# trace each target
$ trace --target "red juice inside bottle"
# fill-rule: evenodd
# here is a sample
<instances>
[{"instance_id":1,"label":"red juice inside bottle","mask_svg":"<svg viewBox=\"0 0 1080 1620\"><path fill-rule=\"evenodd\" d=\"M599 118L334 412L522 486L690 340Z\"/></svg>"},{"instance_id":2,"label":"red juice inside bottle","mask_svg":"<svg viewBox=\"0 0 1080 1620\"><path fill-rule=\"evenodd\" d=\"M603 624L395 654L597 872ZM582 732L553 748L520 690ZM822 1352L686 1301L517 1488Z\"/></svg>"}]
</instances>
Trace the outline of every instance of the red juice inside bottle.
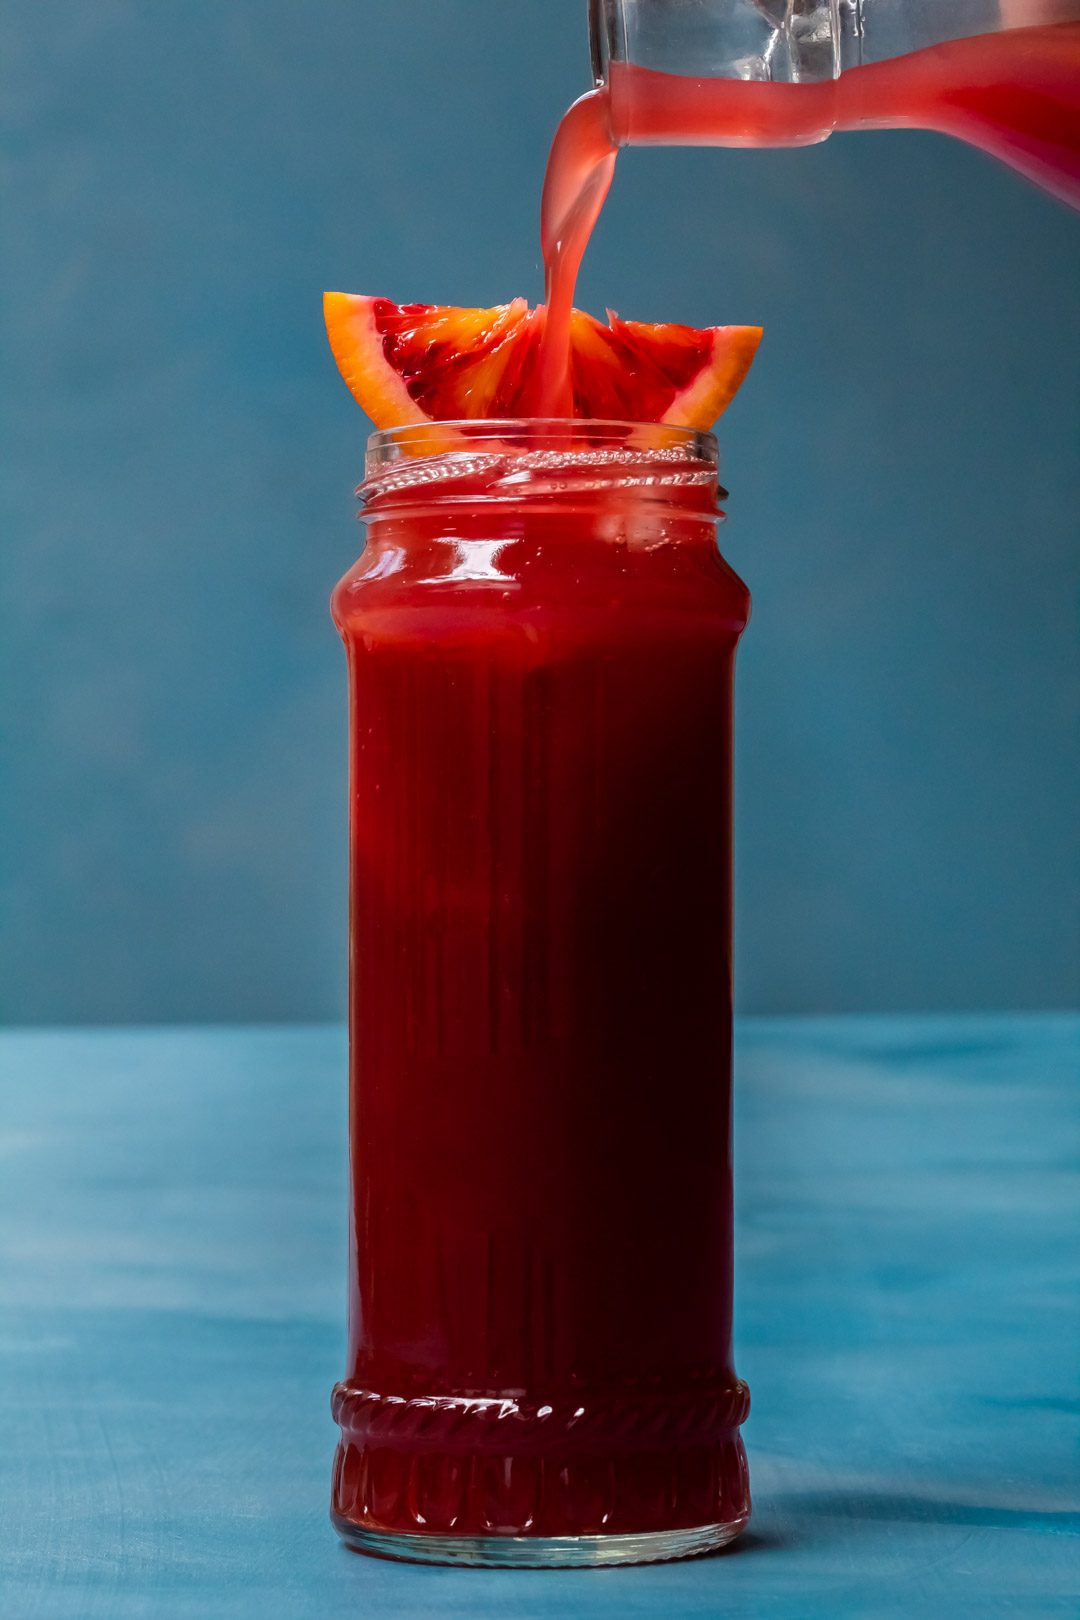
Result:
<instances>
[{"instance_id":1,"label":"red juice inside bottle","mask_svg":"<svg viewBox=\"0 0 1080 1620\"><path fill-rule=\"evenodd\" d=\"M796 84L670 74L620 61L610 63L607 83L575 103L559 125L549 158L543 196L541 238L546 270L549 315L541 364L548 410L565 408L567 327L578 267L610 183L617 147L638 144L756 147L795 146L817 142L833 131L910 127L950 134L991 154L1074 207L1080 207L1080 22L1062 22L952 40L883 61L850 67L833 80Z\"/></svg>"},{"instance_id":2,"label":"red juice inside bottle","mask_svg":"<svg viewBox=\"0 0 1080 1620\"><path fill-rule=\"evenodd\" d=\"M715 440L685 430L563 425L534 461L528 423L506 451L437 459L369 502L369 544L334 596L334 613L349 653L351 704L351 1089L354 1208L349 1374L334 1398L342 1433L334 1484L334 1517L343 1535L370 1550L471 1561L580 1562L676 1556L729 1540L750 1512L739 1426L749 1400L731 1365L731 683L735 646L748 614L748 595L715 548Z\"/></svg>"}]
</instances>

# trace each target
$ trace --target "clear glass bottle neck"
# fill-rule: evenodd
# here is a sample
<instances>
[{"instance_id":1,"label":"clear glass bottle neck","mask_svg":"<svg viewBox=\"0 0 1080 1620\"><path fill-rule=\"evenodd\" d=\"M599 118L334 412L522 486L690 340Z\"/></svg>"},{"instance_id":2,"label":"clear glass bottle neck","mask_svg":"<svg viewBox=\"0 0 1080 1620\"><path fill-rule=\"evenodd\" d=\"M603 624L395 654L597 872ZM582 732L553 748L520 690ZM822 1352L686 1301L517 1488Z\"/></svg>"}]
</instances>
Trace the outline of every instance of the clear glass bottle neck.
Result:
<instances>
[{"instance_id":1,"label":"clear glass bottle neck","mask_svg":"<svg viewBox=\"0 0 1080 1620\"><path fill-rule=\"evenodd\" d=\"M776 83L819 83L835 78L846 69L907 54L954 39L1073 20L1080 16L1080 0L590 0L590 35L596 81L605 84L612 62L695 78L727 78Z\"/></svg>"}]
</instances>

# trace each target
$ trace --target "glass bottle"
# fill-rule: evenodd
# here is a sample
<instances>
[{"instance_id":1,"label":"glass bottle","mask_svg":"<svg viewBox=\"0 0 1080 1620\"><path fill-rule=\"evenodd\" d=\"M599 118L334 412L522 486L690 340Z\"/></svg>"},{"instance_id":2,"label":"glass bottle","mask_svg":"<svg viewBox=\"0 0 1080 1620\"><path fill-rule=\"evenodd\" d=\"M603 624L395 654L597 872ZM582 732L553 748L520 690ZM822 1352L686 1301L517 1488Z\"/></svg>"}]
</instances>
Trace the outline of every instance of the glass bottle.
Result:
<instances>
[{"instance_id":1,"label":"glass bottle","mask_svg":"<svg viewBox=\"0 0 1080 1620\"><path fill-rule=\"evenodd\" d=\"M751 1509L740 1427L749 1399L731 1364L731 732L733 659L750 598L717 550L717 441L687 429L607 422L433 423L374 434L361 493L368 543L333 595L333 613L348 652L351 712L351 1260L348 1370L332 1401L341 1432L333 1478L333 1522L350 1544L389 1556L477 1564L599 1564L671 1558L718 1547L740 1531Z\"/></svg>"},{"instance_id":2,"label":"glass bottle","mask_svg":"<svg viewBox=\"0 0 1080 1620\"><path fill-rule=\"evenodd\" d=\"M995 155L1074 206L1080 206L1080 0L590 0L590 30L595 80L607 99L607 125L615 145L660 144L791 146L819 142L836 130L910 126L950 134Z\"/></svg>"}]
</instances>

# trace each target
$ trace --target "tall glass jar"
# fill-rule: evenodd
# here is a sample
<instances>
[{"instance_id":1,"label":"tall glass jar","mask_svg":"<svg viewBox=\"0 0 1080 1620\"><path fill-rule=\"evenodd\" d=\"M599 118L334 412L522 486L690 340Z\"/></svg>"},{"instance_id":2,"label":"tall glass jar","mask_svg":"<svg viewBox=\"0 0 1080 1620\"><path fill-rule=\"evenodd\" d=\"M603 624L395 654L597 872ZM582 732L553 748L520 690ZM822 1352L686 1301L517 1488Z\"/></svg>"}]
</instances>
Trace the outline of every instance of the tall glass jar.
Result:
<instances>
[{"instance_id":1,"label":"tall glass jar","mask_svg":"<svg viewBox=\"0 0 1080 1620\"><path fill-rule=\"evenodd\" d=\"M375 434L362 493L368 544L333 596L333 612L348 652L351 712L351 1271L348 1371L332 1402L341 1433L333 1477L333 1522L353 1545L393 1557L482 1564L596 1564L672 1558L721 1546L745 1525L750 1508L741 1426L749 1394L732 1369L731 1018L731 744L733 659L750 598L717 549L716 440L686 429L601 422L438 423Z\"/></svg>"}]
</instances>

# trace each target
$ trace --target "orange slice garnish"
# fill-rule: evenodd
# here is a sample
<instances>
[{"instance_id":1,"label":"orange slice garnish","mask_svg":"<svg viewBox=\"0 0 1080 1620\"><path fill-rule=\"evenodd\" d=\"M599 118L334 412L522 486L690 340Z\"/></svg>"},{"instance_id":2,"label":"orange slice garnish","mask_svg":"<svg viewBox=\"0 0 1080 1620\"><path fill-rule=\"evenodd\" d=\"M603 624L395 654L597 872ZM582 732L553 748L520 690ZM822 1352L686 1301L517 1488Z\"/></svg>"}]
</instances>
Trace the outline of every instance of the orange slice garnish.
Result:
<instances>
[{"instance_id":1,"label":"orange slice garnish","mask_svg":"<svg viewBox=\"0 0 1080 1620\"><path fill-rule=\"evenodd\" d=\"M323 302L331 348L345 382L377 428L445 420L517 419L536 414L537 358L545 311L520 299L487 309L395 303L383 298L327 292ZM668 423L706 430L725 409L747 373L762 335L759 327L721 326L699 329L683 325L623 321L609 310L607 325L576 309L570 322L570 379L575 417Z\"/></svg>"}]
</instances>

